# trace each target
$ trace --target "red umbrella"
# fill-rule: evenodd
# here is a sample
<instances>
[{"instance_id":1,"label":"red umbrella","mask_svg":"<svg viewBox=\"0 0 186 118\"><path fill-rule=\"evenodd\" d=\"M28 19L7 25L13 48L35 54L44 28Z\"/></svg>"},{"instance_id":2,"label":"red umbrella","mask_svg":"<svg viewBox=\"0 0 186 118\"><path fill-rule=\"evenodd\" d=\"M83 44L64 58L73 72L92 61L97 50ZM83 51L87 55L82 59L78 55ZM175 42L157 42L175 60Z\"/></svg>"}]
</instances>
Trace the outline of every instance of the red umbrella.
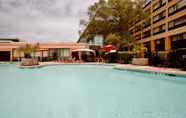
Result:
<instances>
[{"instance_id":1,"label":"red umbrella","mask_svg":"<svg viewBox=\"0 0 186 118\"><path fill-rule=\"evenodd\" d=\"M115 47L111 45L107 45L101 48L101 49L107 52L110 52L111 50L115 50Z\"/></svg>"}]
</instances>

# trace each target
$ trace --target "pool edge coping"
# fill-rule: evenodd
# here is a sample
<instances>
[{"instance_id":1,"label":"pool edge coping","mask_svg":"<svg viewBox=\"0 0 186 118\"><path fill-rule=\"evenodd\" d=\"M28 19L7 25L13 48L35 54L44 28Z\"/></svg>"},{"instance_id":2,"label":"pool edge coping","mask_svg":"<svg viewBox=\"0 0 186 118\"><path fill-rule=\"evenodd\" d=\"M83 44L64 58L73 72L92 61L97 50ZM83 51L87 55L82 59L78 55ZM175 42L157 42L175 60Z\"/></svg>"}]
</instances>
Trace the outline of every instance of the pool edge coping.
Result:
<instances>
[{"instance_id":1,"label":"pool edge coping","mask_svg":"<svg viewBox=\"0 0 186 118\"><path fill-rule=\"evenodd\" d=\"M146 66L137 66L136 68L134 67L128 67L130 68L126 67L122 67L125 66L120 64L116 65L115 64L114 69L120 70L124 70L136 72L143 72L157 74L163 74L169 76L185 77L186 77L186 71L177 70L171 71L173 70L166 70L162 71L161 69L157 71L146 68L142 68ZM156 68L158 68L157 66Z\"/></svg>"},{"instance_id":2,"label":"pool edge coping","mask_svg":"<svg viewBox=\"0 0 186 118\"><path fill-rule=\"evenodd\" d=\"M186 77L186 71L184 71L177 69L168 68L164 69L159 67L143 66L133 65L129 64L125 64L109 63L91 63L93 62L87 63L65 63L49 62L41 62L40 65L34 66L21 66L18 64L17 63L17 67L24 69L25 68L37 68L49 66L66 65L98 65L113 66L113 69L121 70L125 70L137 72L143 72L157 74L164 74L168 76L173 76ZM156 70L153 70L154 69Z\"/></svg>"}]
</instances>

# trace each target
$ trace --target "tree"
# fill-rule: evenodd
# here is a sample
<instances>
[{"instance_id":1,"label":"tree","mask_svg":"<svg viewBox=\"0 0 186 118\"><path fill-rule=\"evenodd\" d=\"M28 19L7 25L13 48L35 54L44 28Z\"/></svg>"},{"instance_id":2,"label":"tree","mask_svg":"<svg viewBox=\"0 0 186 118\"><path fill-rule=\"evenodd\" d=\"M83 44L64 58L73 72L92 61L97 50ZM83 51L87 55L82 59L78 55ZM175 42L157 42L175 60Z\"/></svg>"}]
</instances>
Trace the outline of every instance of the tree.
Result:
<instances>
[{"instance_id":1,"label":"tree","mask_svg":"<svg viewBox=\"0 0 186 118\"><path fill-rule=\"evenodd\" d=\"M133 52L135 57L140 57L141 50L141 46L138 44L134 44L132 49L132 53Z\"/></svg>"},{"instance_id":2,"label":"tree","mask_svg":"<svg viewBox=\"0 0 186 118\"><path fill-rule=\"evenodd\" d=\"M137 20L142 20L147 18L149 16L143 10L142 3L143 5L143 1L141 0L108 0L108 2L106 2L103 0L99 0L99 1L90 6L88 9L89 23L86 30L85 31L84 35L86 36L89 35L95 35L100 34L106 37L110 34L116 34L120 36L123 44L124 42L125 44L130 43L134 40L131 39L133 39L129 31L129 29L133 23Z\"/></svg>"},{"instance_id":3,"label":"tree","mask_svg":"<svg viewBox=\"0 0 186 118\"><path fill-rule=\"evenodd\" d=\"M34 56L36 52L39 47L39 44L32 46L34 45L27 44L23 46L22 46L17 49L18 52L23 52L26 59L27 58L31 58L32 57L31 54L34 54Z\"/></svg>"},{"instance_id":4,"label":"tree","mask_svg":"<svg viewBox=\"0 0 186 118\"><path fill-rule=\"evenodd\" d=\"M105 40L105 44L109 45L109 44L114 46L118 49L119 48L122 41L120 36L116 34L112 34L112 33L108 35Z\"/></svg>"}]
</instances>

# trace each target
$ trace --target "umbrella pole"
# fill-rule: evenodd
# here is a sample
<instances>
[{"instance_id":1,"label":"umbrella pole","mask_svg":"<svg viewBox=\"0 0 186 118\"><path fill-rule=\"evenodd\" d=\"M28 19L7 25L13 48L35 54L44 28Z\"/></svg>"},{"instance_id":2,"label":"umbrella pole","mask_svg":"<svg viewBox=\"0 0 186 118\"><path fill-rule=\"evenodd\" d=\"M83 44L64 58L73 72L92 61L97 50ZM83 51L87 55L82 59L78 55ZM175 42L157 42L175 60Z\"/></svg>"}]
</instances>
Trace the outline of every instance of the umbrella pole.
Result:
<instances>
[{"instance_id":1,"label":"umbrella pole","mask_svg":"<svg viewBox=\"0 0 186 118\"><path fill-rule=\"evenodd\" d=\"M78 56L80 61L82 61L82 53L80 52L78 52Z\"/></svg>"}]
</instances>

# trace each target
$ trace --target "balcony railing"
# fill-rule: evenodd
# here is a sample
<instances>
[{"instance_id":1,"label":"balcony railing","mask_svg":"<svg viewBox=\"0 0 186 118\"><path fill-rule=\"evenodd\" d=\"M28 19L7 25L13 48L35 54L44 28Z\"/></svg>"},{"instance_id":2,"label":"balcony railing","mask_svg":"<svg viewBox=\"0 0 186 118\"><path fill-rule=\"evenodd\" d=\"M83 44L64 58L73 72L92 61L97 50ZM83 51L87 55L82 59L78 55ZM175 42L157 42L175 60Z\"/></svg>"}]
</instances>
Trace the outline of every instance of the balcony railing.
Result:
<instances>
[{"instance_id":1,"label":"balcony railing","mask_svg":"<svg viewBox=\"0 0 186 118\"><path fill-rule=\"evenodd\" d=\"M166 0L160 0L154 4L153 7L153 12L162 7L166 4Z\"/></svg>"},{"instance_id":2,"label":"balcony railing","mask_svg":"<svg viewBox=\"0 0 186 118\"><path fill-rule=\"evenodd\" d=\"M183 16L174 20L169 22L168 25L168 30L170 30L180 27L186 26L186 15L184 16Z\"/></svg>"},{"instance_id":3,"label":"balcony railing","mask_svg":"<svg viewBox=\"0 0 186 118\"><path fill-rule=\"evenodd\" d=\"M155 35L165 32L166 30L165 24L161 25L157 27L156 26L153 30L153 35Z\"/></svg>"},{"instance_id":4,"label":"balcony railing","mask_svg":"<svg viewBox=\"0 0 186 118\"><path fill-rule=\"evenodd\" d=\"M149 31L143 32L142 38L146 38L151 36L151 30L147 30Z\"/></svg>"},{"instance_id":5,"label":"balcony railing","mask_svg":"<svg viewBox=\"0 0 186 118\"><path fill-rule=\"evenodd\" d=\"M169 17L170 16L176 13L177 12L178 12L186 8L186 0L178 0L180 1L173 5L174 6L169 7L168 12Z\"/></svg>"},{"instance_id":6,"label":"balcony railing","mask_svg":"<svg viewBox=\"0 0 186 118\"><path fill-rule=\"evenodd\" d=\"M157 15L153 17L153 23L155 23L165 18L166 16L166 10L163 11Z\"/></svg>"}]
</instances>

